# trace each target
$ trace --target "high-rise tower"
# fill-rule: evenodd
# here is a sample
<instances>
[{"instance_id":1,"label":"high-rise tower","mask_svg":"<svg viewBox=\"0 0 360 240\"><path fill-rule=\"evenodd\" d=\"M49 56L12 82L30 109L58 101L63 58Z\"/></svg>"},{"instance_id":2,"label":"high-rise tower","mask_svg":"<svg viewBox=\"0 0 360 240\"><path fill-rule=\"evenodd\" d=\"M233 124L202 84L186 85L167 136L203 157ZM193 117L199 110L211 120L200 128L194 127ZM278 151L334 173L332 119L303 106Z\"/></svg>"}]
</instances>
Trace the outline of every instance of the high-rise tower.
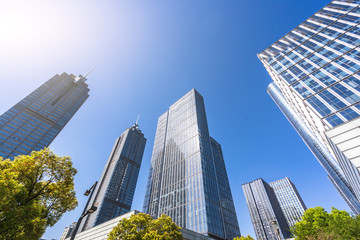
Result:
<instances>
[{"instance_id":1,"label":"high-rise tower","mask_svg":"<svg viewBox=\"0 0 360 240\"><path fill-rule=\"evenodd\" d=\"M279 227L280 231L280 235L282 239L286 238L290 238L291 235L289 229L285 216L282 210L279 202L272 187L268 184L262 179L258 179L251 182L242 185L248 207L253 225L257 239L268 240L278 240L277 234L271 223L272 221L276 221Z\"/></svg>"},{"instance_id":2,"label":"high-rise tower","mask_svg":"<svg viewBox=\"0 0 360 240\"><path fill-rule=\"evenodd\" d=\"M286 220L290 228L301 219L306 209L306 207L301 197L294 184L290 180L288 177L269 183L273 190L279 203Z\"/></svg>"},{"instance_id":3,"label":"high-rise tower","mask_svg":"<svg viewBox=\"0 0 360 240\"><path fill-rule=\"evenodd\" d=\"M325 157L329 160L336 159L332 164L336 171L340 173L348 188L355 196L359 203L360 197L360 139L360 90L360 40L360 0L350 0L344 1L334 0L327 5L258 55L283 97L296 116L305 124L307 130L311 131L310 135L315 137L318 143L312 147L320 146L321 151L314 150L320 153L327 151L332 157ZM330 178L340 192L344 196L335 178ZM271 91L275 89L269 85ZM345 198L348 203L349 198Z\"/></svg>"},{"instance_id":4,"label":"high-rise tower","mask_svg":"<svg viewBox=\"0 0 360 240\"><path fill-rule=\"evenodd\" d=\"M89 89L86 83L86 75L78 77L64 73L60 75L56 75L42 85L22 100L0 116L0 157L7 158L12 158L18 155L26 155L35 150L39 150L49 146L50 144L89 96Z\"/></svg>"},{"instance_id":5,"label":"high-rise tower","mask_svg":"<svg viewBox=\"0 0 360 240\"><path fill-rule=\"evenodd\" d=\"M194 88L171 106L169 110L159 117L155 139L147 188L145 198L143 211L155 217L165 214L171 217L177 225L212 237L216 239L232 239L240 234L235 210L220 144L210 137L207 122L203 98Z\"/></svg>"},{"instance_id":6,"label":"high-rise tower","mask_svg":"<svg viewBox=\"0 0 360 240\"><path fill-rule=\"evenodd\" d=\"M116 141L106 164L99 182L98 183L88 205L97 207L96 211L87 215L84 219L80 226L80 231L88 229L126 213L130 212L142 160L146 142L143 134L136 123L136 124L131 127L126 129Z\"/></svg>"},{"instance_id":7,"label":"high-rise tower","mask_svg":"<svg viewBox=\"0 0 360 240\"><path fill-rule=\"evenodd\" d=\"M322 143L312 132L305 124L290 106L288 102L287 102L278 88L274 83L270 83L267 89L269 94L277 105L300 136L326 171L329 179L333 184L348 205L355 214L360 214L360 204L353 191L351 187L346 180L344 175L339 165L335 159Z\"/></svg>"}]
</instances>

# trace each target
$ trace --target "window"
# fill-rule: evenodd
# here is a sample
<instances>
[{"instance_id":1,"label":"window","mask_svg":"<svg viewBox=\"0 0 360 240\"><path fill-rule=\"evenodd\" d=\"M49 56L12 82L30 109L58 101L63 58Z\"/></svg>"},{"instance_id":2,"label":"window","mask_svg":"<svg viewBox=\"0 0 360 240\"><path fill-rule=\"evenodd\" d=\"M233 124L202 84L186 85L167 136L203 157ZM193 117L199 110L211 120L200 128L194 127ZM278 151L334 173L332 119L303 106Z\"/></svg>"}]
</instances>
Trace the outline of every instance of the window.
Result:
<instances>
[{"instance_id":1,"label":"window","mask_svg":"<svg viewBox=\"0 0 360 240\"><path fill-rule=\"evenodd\" d=\"M360 96L357 94L356 94L349 89L344 86L340 83L337 83L337 84L331 87L330 89L331 89L335 92L341 96L351 104L355 103L356 102L360 101Z\"/></svg>"},{"instance_id":2,"label":"window","mask_svg":"<svg viewBox=\"0 0 360 240\"><path fill-rule=\"evenodd\" d=\"M305 87L300 83L302 82L299 82L295 84L294 83L293 88L304 98L305 98L311 95L312 93Z\"/></svg>"},{"instance_id":3,"label":"window","mask_svg":"<svg viewBox=\"0 0 360 240\"><path fill-rule=\"evenodd\" d=\"M347 106L346 104L342 102L342 101L327 90L321 91L318 95L324 99L327 103L336 109L339 110Z\"/></svg>"},{"instance_id":4,"label":"window","mask_svg":"<svg viewBox=\"0 0 360 240\"><path fill-rule=\"evenodd\" d=\"M325 116L331 113L331 110L323 103L318 99L316 95L306 100L306 102L308 102L321 116Z\"/></svg>"}]
</instances>

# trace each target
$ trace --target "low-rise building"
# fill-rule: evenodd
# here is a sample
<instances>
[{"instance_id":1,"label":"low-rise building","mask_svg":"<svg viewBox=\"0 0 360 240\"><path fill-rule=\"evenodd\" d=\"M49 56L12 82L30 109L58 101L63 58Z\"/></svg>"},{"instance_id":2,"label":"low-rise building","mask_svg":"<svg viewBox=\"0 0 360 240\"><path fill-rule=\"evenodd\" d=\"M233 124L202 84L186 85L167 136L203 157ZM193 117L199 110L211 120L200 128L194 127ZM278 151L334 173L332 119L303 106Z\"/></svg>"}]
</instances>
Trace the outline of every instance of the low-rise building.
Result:
<instances>
[{"instance_id":1,"label":"low-rise building","mask_svg":"<svg viewBox=\"0 0 360 240\"><path fill-rule=\"evenodd\" d=\"M134 211L129 212L118 217L112 219L96 226L79 233L75 235L75 240L106 240L108 237L108 235L111 231L119 222L120 221L125 218L129 218L131 215L140 213L139 212L139 211L134 210ZM211 240L214 239L209 237L193 231L182 228L181 230L184 240ZM66 238L66 240L70 240L70 236L69 238Z\"/></svg>"}]
</instances>

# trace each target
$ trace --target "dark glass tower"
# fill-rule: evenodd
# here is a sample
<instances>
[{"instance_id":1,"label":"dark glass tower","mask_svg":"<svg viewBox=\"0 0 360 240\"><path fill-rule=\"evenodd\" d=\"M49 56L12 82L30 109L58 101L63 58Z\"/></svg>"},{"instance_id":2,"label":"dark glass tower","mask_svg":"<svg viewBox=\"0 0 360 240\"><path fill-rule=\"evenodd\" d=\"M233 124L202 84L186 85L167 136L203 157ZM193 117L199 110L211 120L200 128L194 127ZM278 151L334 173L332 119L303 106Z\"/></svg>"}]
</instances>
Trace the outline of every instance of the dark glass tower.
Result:
<instances>
[{"instance_id":1,"label":"dark glass tower","mask_svg":"<svg viewBox=\"0 0 360 240\"><path fill-rule=\"evenodd\" d=\"M220 144L210 137L207 122L203 98L194 88L171 106L169 110L159 117L155 139L148 182L143 211L155 217L165 214L171 217L177 225L212 237L216 239L232 239L240 234L234 206Z\"/></svg>"},{"instance_id":2,"label":"dark glass tower","mask_svg":"<svg viewBox=\"0 0 360 240\"><path fill-rule=\"evenodd\" d=\"M82 231L90 228L112 219L130 211L136 186L140 168L146 142L144 135L140 130L137 124L125 130L120 137L116 140L99 182L96 187L94 194L90 200L90 206L96 206L97 210L93 213L87 215L79 229Z\"/></svg>"},{"instance_id":3,"label":"dark glass tower","mask_svg":"<svg viewBox=\"0 0 360 240\"><path fill-rule=\"evenodd\" d=\"M268 240L279 240L270 222L274 220L278 223L280 230L280 234L283 240L285 238L290 238L291 234L289 231L289 227L278 200L271 186L262 179L258 179L251 182L242 185L254 228L257 239Z\"/></svg>"},{"instance_id":4,"label":"dark glass tower","mask_svg":"<svg viewBox=\"0 0 360 240\"><path fill-rule=\"evenodd\" d=\"M223 219L224 228L226 235L228 239L232 239L231 237L240 235L238 222L233 201L229 182L226 169L223 155L221 145L211 137L210 137L213 156L215 165L216 173L216 178L218 185L220 201L220 208Z\"/></svg>"},{"instance_id":5,"label":"dark glass tower","mask_svg":"<svg viewBox=\"0 0 360 240\"><path fill-rule=\"evenodd\" d=\"M22 100L0 116L0 157L13 159L16 155L25 155L29 154L34 150L39 150L49 146L54 139L60 132L88 97L89 88L85 81L87 77L70 75L64 73L60 75L56 75L42 85Z\"/></svg>"}]
</instances>

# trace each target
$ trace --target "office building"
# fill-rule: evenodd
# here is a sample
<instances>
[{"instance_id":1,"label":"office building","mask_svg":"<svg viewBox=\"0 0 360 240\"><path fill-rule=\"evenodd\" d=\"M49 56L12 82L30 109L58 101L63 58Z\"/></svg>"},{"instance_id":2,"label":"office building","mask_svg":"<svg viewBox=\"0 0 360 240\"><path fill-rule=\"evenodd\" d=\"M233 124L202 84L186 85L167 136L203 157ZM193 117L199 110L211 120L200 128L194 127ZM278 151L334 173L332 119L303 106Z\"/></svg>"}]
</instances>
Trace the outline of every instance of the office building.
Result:
<instances>
[{"instance_id":1,"label":"office building","mask_svg":"<svg viewBox=\"0 0 360 240\"><path fill-rule=\"evenodd\" d=\"M94 212L88 214L81 223L79 228L80 232L91 228L112 219L124 214L130 212L138 177L143 155L146 142L144 135L140 130L136 122L134 125L124 131L116 140L108 160L106 164L100 179L97 184L89 202L89 207L94 206L98 209Z\"/></svg>"},{"instance_id":2,"label":"office building","mask_svg":"<svg viewBox=\"0 0 360 240\"><path fill-rule=\"evenodd\" d=\"M65 240L66 238L70 238L72 233L73 233L74 227L75 229L76 222L74 222L74 223L69 226L70 227L65 227L65 228L59 240Z\"/></svg>"},{"instance_id":3,"label":"office building","mask_svg":"<svg viewBox=\"0 0 360 240\"><path fill-rule=\"evenodd\" d=\"M290 106L283 96L278 87L274 83L270 83L267 89L269 94L280 109L294 128L298 133L302 139L312 152L322 166L326 170L329 179L343 198L350 208L355 214L360 214L360 204L353 191L351 187L346 180L344 175L340 167L335 158L305 124Z\"/></svg>"},{"instance_id":4,"label":"office building","mask_svg":"<svg viewBox=\"0 0 360 240\"><path fill-rule=\"evenodd\" d=\"M210 137L211 145L215 166L216 174L216 178L218 186L220 200L220 204L221 208L220 209L223 219L224 231L228 239L231 239L231 236L237 236L240 234L239 229L237 218L233 201L229 182L228 178L221 146L217 141Z\"/></svg>"},{"instance_id":5,"label":"office building","mask_svg":"<svg viewBox=\"0 0 360 240\"><path fill-rule=\"evenodd\" d=\"M289 238L291 234L289 230L289 226L283 213L278 200L272 187L268 184L262 179L258 179L251 182L242 185L254 229L257 239L266 240L278 240L277 234L271 223L272 221L276 221L279 227L280 231L280 237L283 239Z\"/></svg>"},{"instance_id":6,"label":"office building","mask_svg":"<svg viewBox=\"0 0 360 240\"><path fill-rule=\"evenodd\" d=\"M89 96L89 89L86 83L86 75L78 77L64 73L60 75L57 74L11 108L0 116L0 157L13 159L16 155L29 155L32 151L42 149L48 147Z\"/></svg>"},{"instance_id":7,"label":"office building","mask_svg":"<svg viewBox=\"0 0 360 240\"><path fill-rule=\"evenodd\" d=\"M147 188L145 198L143 212L147 213L156 218L164 214L170 216L176 224L184 228L218 239L232 239L240 234L235 210L220 144L210 137L203 98L194 88L172 105L164 114L159 117L156 133Z\"/></svg>"},{"instance_id":8,"label":"office building","mask_svg":"<svg viewBox=\"0 0 360 240\"><path fill-rule=\"evenodd\" d=\"M272 182L268 183L272 188L280 205L282 211L289 227L291 227L300 220L304 213L307 208L306 207L303 201L294 184L290 180L288 177Z\"/></svg>"},{"instance_id":9,"label":"office building","mask_svg":"<svg viewBox=\"0 0 360 240\"><path fill-rule=\"evenodd\" d=\"M258 55L283 97L293 111L301 120L321 144L321 149L330 153L338 166L342 175L355 197L360 201L360 175L358 167L360 167L360 117L360 51L358 47L360 43L360 12L359 1L350 0L348 1L332 1L327 5Z\"/></svg>"}]
</instances>

